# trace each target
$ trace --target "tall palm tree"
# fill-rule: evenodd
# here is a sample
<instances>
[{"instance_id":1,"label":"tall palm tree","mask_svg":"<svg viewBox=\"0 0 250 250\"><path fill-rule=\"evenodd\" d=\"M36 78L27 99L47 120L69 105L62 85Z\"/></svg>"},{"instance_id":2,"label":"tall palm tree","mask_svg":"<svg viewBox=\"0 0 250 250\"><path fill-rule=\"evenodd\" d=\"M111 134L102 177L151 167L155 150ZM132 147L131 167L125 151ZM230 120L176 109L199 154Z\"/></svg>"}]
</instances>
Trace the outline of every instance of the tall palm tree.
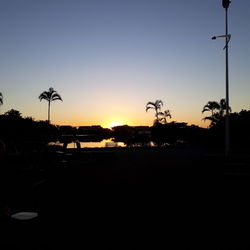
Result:
<instances>
[{"instance_id":1,"label":"tall palm tree","mask_svg":"<svg viewBox=\"0 0 250 250\"><path fill-rule=\"evenodd\" d=\"M164 112L161 112L161 108L163 107L163 102L161 100L157 100L154 102L148 102L146 105L146 113L149 109L153 109L155 110L155 114L156 120L155 118L154 125L155 125L159 123L164 121L166 124L166 118L169 117L171 118L171 115L169 110L165 110Z\"/></svg>"},{"instance_id":2,"label":"tall palm tree","mask_svg":"<svg viewBox=\"0 0 250 250\"><path fill-rule=\"evenodd\" d=\"M209 101L203 108L202 113L207 112L211 112L211 116L204 117L203 120L208 120L211 122L210 127L214 126L217 123L225 116L226 107L226 103L225 99L221 99L220 102L213 101ZM229 110L231 113L231 109L229 106Z\"/></svg>"},{"instance_id":3,"label":"tall palm tree","mask_svg":"<svg viewBox=\"0 0 250 250\"><path fill-rule=\"evenodd\" d=\"M60 95L51 87L50 86L49 91L45 91L40 94L38 98L41 102L44 98L44 100L48 101L48 121L50 124L50 110L51 102L54 101L59 100L63 101Z\"/></svg>"}]
</instances>

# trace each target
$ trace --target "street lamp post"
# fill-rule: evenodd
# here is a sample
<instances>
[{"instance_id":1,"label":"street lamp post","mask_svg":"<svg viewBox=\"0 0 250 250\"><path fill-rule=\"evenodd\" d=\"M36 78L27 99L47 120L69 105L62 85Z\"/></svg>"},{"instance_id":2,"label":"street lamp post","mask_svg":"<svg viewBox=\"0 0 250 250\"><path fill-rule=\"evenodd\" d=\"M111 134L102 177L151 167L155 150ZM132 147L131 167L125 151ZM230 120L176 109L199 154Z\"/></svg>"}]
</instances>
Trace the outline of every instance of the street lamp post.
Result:
<instances>
[{"instance_id":1,"label":"street lamp post","mask_svg":"<svg viewBox=\"0 0 250 250\"><path fill-rule=\"evenodd\" d=\"M222 5L225 10L225 35L217 36L212 37L212 39L223 38L225 38L225 48L224 46L225 52L225 71L226 91L226 104L225 131L225 152L226 158L229 154L230 145L229 130L229 110L230 112L229 103L229 74L228 55L228 45L232 35L228 34L228 9L231 2L232 1L226 0L222 0Z\"/></svg>"}]
</instances>

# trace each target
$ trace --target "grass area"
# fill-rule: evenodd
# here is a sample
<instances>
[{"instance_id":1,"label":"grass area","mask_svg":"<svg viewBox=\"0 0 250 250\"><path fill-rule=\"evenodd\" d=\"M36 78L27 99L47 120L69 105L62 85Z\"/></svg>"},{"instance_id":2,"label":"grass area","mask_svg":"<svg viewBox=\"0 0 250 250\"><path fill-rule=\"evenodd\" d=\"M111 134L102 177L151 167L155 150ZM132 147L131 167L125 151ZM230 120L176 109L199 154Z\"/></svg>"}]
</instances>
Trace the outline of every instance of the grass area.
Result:
<instances>
[{"instance_id":1,"label":"grass area","mask_svg":"<svg viewBox=\"0 0 250 250\"><path fill-rule=\"evenodd\" d=\"M217 212L216 206L220 203L221 190L219 186L225 180L243 180L249 178L249 155L235 155L226 160L223 155L215 154L199 149L173 149L169 150L153 148L144 149L138 148L122 148L110 149L88 149L80 151L69 150L65 153L50 153L45 156L37 155L29 161L25 158L13 160L8 162L13 169L5 172L6 176L2 177L2 199L12 211L37 211L39 215L37 219L27 222L14 221L4 218L4 224L6 235L17 240L4 242L18 248L24 247L28 249L47 249L51 246L56 247L79 245L88 248L104 247L123 248L137 248L141 246L150 246L155 247L161 243L166 246L174 242L176 247L181 246L192 246L198 244L197 237L205 240L206 235L201 229L214 222Z\"/></svg>"}]
</instances>

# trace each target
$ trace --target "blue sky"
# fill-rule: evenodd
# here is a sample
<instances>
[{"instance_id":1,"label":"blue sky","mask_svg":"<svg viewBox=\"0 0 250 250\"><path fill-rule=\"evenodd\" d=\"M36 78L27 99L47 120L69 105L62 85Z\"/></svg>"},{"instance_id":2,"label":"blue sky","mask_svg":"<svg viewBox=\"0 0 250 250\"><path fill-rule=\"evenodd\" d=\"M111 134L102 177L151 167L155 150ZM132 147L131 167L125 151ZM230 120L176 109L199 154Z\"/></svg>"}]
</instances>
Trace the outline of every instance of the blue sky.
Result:
<instances>
[{"instance_id":1,"label":"blue sky","mask_svg":"<svg viewBox=\"0 0 250 250\"><path fill-rule=\"evenodd\" d=\"M208 100L219 100L225 96L225 62L224 39L210 40L212 36L225 34L224 11L219 0L191 0L187 1L165 0L36 0L0 0L0 7L0 90L4 97L4 105L0 107L2 113L12 108L19 110L25 116L31 116L38 120L47 120L47 103L38 101L38 94L52 86L62 97L64 101L52 103L52 122L58 124L85 125L100 124L107 127L113 120L132 125L151 125L153 121L153 112L145 113L145 106L148 101L162 100L166 109L170 109L174 120L187 122L207 126L202 120L201 110ZM232 0L229 10L229 31L232 35L229 51L230 79L230 105L234 111L250 108L250 86L249 82L250 68L250 33L249 29L250 19L250 0Z\"/></svg>"}]
</instances>

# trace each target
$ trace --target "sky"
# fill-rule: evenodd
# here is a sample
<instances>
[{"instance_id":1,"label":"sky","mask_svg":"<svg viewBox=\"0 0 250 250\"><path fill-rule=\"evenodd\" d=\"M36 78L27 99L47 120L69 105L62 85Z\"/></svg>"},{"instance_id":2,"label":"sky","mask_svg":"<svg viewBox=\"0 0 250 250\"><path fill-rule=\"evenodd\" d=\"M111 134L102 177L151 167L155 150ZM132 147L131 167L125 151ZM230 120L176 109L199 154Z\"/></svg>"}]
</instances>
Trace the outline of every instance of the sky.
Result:
<instances>
[{"instance_id":1,"label":"sky","mask_svg":"<svg viewBox=\"0 0 250 250\"><path fill-rule=\"evenodd\" d=\"M61 96L64 102L56 101L51 104L51 119L53 124L78 126L87 125L100 125L108 127L115 122L132 126L153 124L154 111L144 112L147 101L155 102L158 98L164 102L163 110L170 109L172 116L170 121L185 122L205 127L210 124L201 120L205 115L201 113L203 106L209 101L218 101L225 96L225 62L224 39L211 40L212 36L225 34L225 13L220 0L191 0L187 1L167 0L0 0L0 91L5 99L0 109L1 114L13 108L20 111L24 117L28 116L38 120L47 120L47 101L39 101L38 96L52 86ZM229 24L229 32L232 36L229 46L229 69L230 105L234 113L250 107L250 0L233 0L228 10Z\"/></svg>"}]
</instances>

